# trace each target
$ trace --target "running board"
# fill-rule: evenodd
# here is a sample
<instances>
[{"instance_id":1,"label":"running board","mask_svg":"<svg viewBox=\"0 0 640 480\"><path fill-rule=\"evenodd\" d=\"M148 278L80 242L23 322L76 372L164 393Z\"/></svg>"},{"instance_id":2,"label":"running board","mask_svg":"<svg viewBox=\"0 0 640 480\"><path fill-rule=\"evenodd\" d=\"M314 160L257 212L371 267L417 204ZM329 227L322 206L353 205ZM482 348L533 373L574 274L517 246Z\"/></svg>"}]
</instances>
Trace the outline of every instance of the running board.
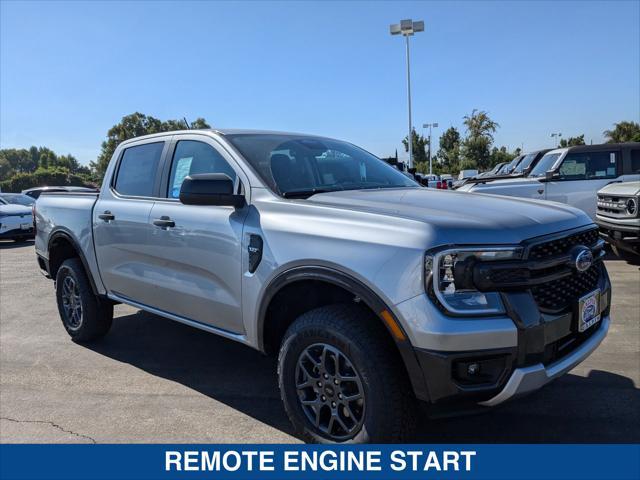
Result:
<instances>
[{"instance_id":1,"label":"running board","mask_svg":"<svg viewBox=\"0 0 640 480\"><path fill-rule=\"evenodd\" d=\"M248 341L245 335L238 334L200 322L192 320L152 307L142 304L128 298L111 293L106 296L112 300L129 305L171 320L202 330L251 346Z\"/></svg>"}]
</instances>

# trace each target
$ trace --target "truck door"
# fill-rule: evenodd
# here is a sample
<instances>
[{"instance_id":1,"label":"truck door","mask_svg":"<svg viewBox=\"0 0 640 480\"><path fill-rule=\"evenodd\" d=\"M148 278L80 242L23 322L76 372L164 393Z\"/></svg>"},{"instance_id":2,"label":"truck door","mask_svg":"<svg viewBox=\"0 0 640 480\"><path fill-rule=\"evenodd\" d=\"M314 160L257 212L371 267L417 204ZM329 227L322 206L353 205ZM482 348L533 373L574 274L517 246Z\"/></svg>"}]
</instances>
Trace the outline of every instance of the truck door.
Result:
<instances>
[{"instance_id":1,"label":"truck door","mask_svg":"<svg viewBox=\"0 0 640 480\"><path fill-rule=\"evenodd\" d=\"M104 186L94 208L93 219L95 248L101 278L108 292L146 305L152 298L151 292L155 281L146 250L149 239L151 227L148 220L158 188L161 174L160 169L162 153L170 142L154 140L126 147L120 154L109 186Z\"/></svg>"},{"instance_id":2,"label":"truck door","mask_svg":"<svg viewBox=\"0 0 640 480\"><path fill-rule=\"evenodd\" d=\"M233 160L214 140L196 135L181 135L176 137L170 151L163 179L163 199L159 199L153 206L149 220L150 237L147 253L153 263L154 291L152 306L175 315L235 333L244 333L241 304L242 258L243 226L249 207L238 209L226 206L186 205L179 202L180 187L186 175L201 173L224 173L235 181L237 186L241 184L242 173Z\"/></svg>"},{"instance_id":3,"label":"truck door","mask_svg":"<svg viewBox=\"0 0 640 480\"><path fill-rule=\"evenodd\" d=\"M559 176L546 183L545 195L547 200L555 201L579 208L586 212L595 221L596 211L596 192L607 184L620 180L622 173L620 151L611 149L599 151L579 151L575 152L569 151L559 167L558 172Z\"/></svg>"}]
</instances>

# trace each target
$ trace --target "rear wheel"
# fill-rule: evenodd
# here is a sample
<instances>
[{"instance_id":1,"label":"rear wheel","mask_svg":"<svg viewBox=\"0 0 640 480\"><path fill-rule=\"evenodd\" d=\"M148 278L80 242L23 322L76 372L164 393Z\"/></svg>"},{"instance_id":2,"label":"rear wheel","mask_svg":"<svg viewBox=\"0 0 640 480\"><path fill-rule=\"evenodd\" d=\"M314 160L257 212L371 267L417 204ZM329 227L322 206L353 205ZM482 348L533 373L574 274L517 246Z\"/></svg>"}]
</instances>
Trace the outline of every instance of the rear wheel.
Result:
<instances>
[{"instance_id":1,"label":"rear wheel","mask_svg":"<svg viewBox=\"0 0 640 480\"><path fill-rule=\"evenodd\" d=\"M410 432L415 411L415 400L405 372L394 346L381 324L366 311L356 305L341 304L322 307L303 314L287 329L280 353L278 367L280 391L288 415L300 437L309 442L318 443L382 443L403 441Z\"/></svg>"},{"instance_id":2,"label":"rear wheel","mask_svg":"<svg viewBox=\"0 0 640 480\"><path fill-rule=\"evenodd\" d=\"M73 340L82 343L97 339L105 335L110 329L113 316L113 305L109 302L98 298L93 292L85 271L81 262L78 258L72 258L64 261L57 271L56 280L56 295L59 313L64 327Z\"/></svg>"}]
</instances>

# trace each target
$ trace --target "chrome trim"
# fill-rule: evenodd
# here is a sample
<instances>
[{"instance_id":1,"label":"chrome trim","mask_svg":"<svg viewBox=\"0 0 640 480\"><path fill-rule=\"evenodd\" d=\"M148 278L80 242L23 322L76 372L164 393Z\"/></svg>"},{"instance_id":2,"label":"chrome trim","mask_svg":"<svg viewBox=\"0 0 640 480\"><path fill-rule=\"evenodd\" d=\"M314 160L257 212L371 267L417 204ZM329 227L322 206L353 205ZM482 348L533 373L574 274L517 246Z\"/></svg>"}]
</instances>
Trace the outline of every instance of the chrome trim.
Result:
<instances>
[{"instance_id":1,"label":"chrome trim","mask_svg":"<svg viewBox=\"0 0 640 480\"><path fill-rule=\"evenodd\" d=\"M602 324L598 330L580 346L566 356L556 362L546 366L541 363L526 367L518 368L514 371L503 389L496 395L487 401L479 402L480 405L493 407L500 404L515 396L530 392L536 390L575 367L590 355L599 345L606 336L610 325L610 316L606 316L601 320Z\"/></svg>"}]
</instances>

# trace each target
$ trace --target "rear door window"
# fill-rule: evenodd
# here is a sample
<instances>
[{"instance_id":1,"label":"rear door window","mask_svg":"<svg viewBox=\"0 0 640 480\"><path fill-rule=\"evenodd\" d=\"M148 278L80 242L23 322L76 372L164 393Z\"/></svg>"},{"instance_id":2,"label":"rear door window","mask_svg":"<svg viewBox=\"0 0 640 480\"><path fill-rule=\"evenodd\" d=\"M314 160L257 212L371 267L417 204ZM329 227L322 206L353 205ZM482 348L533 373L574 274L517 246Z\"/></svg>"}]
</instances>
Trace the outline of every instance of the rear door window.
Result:
<instances>
[{"instance_id":1,"label":"rear door window","mask_svg":"<svg viewBox=\"0 0 640 480\"><path fill-rule=\"evenodd\" d=\"M560 179L567 180L584 180L614 178L618 177L618 170L619 154L615 151L603 151L599 152L579 152L567 154L559 169Z\"/></svg>"},{"instance_id":2,"label":"rear door window","mask_svg":"<svg viewBox=\"0 0 640 480\"><path fill-rule=\"evenodd\" d=\"M120 194L125 195L145 197L150 197L154 196L155 181L161 157L165 142L159 142L129 147L124 150L119 166L116 179L114 185L114 189Z\"/></svg>"}]
</instances>

